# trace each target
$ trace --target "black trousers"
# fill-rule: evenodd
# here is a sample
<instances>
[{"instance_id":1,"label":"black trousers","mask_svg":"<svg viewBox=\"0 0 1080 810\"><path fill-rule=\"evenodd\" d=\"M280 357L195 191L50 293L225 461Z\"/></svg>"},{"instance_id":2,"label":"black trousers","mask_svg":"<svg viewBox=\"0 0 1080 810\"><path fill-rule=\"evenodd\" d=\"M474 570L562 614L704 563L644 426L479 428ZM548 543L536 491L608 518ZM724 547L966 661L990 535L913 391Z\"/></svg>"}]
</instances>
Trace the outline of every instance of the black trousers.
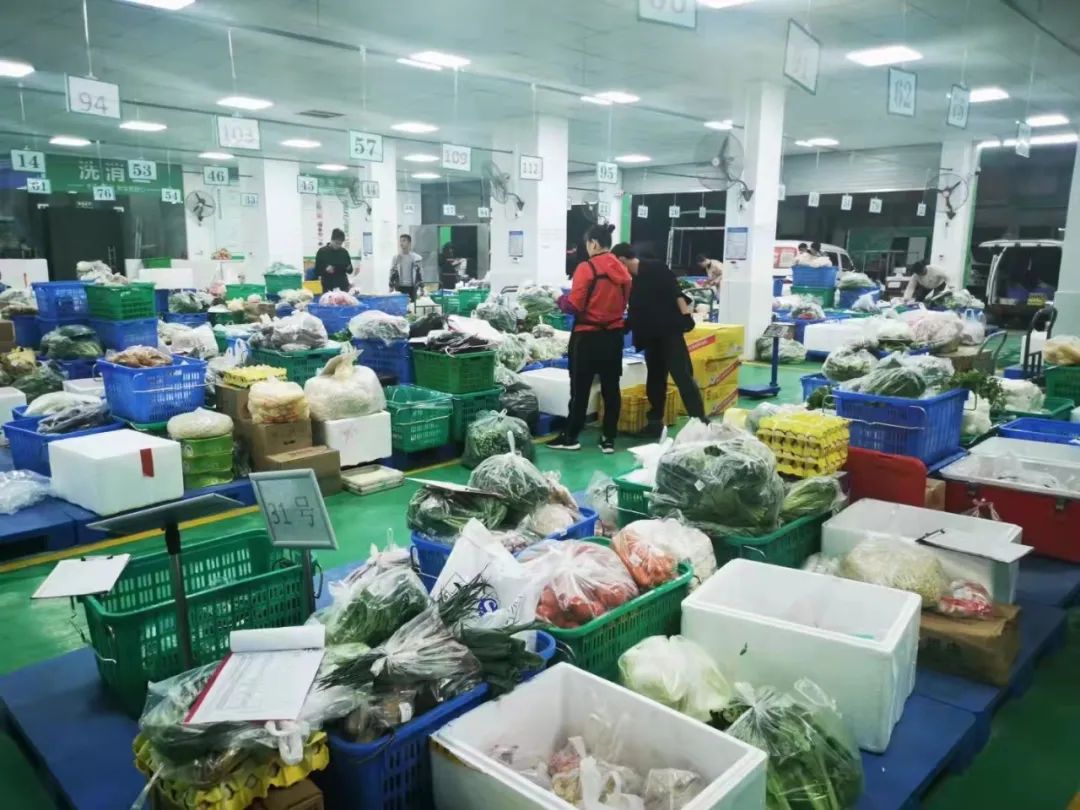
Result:
<instances>
[{"instance_id":1,"label":"black trousers","mask_svg":"<svg viewBox=\"0 0 1080 810\"><path fill-rule=\"evenodd\" d=\"M676 384L689 416L703 420L705 416L703 399L699 388L693 377L693 367L683 335L679 334L646 340L640 345L643 349L647 370L646 392L650 405L649 422L658 422L663 419L669 373Z\"/></svg>"},{"instance_id":2,"label":"black trousers","mask_svg":"<svg viewBox=\"0 0 1080 810\"><path fill-rule=\"evenodd\" d=\"M615 440L621 405L621 397L619 383L622 367L623 334L620 330L573 332L569 353L570 391L569 414L564 434L569 438L576 439L584 427L593 381L598 375L604 405L603 438Z\"/></svg>"}]
</instances>

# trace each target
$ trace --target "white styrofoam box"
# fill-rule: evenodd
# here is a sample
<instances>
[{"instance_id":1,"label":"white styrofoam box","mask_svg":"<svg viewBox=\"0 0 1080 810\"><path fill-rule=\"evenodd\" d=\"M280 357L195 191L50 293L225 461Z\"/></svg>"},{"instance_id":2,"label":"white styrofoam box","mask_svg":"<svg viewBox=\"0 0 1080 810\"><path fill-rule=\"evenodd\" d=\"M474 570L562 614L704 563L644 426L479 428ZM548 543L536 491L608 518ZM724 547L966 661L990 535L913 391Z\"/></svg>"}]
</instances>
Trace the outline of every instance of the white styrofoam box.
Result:
<instances>
[{"instance_id":1,"label":"white styrofoam box","mask_svg":"<svg viewBox=\"0 0 1080 810\"><path fill-rule=\"evenodd\" d=\"M532 389L537 396L540 412L562 417L569 416L570 377L568 369L544 368L522 373L521 377ZM598 412L600 399L598 383L594 383L591 393L587 412L591 414Z\"/></svg>"},{"instance_id":2,"label":"white styrofoam box","mask_svg":"<svg viewBox=\"0 0 1080 810\"><path fill-rule=\"evenodd\" d=\"M987 588L994 602L1010 603L1014 601L1020 559L1032 549L1020 544L1022 528L1014 524L866 498L854 503L827 521L822 528L822 553L831 557L841 557L851 551L859 542L871 538L915 544L917 539L927 537L921 547L936 555L950 580L960 579L977 582Z\"/></svg>"},{"instance_id":3,"label":"white styrofoam box","mask_svg":"<svg viewBox=\"0 0 1080 810\"><path fill-rule=\"evenodd\" d=\"M21 391L12 387L2 387L0 390L0 424L6 423L12 420L12 410L16 407L25 406L27 403L25 394Z\"/></svg>"},{"instance_id":4,"label":"white styrofoam box","mask_svg":"<svg viewBox=\"0 0 1080 810\"><path fill-rule=\"evenodd\" d=\"M157 289L186 289L195 288L195 270L189 266L177 266L166 268L145 268L140 271L140 281L154 282Z\"/></svg>"},{"instance_id":5,"label":"white styrofoam box","mask_svg":"<svg viewBox=\"0 0 1080 810\"><path fill-rule=\"evenodd\" d=\"M1028 339L1026 334L1021 337L1021 347L1020 352L1021 361L1024 356L1030 352L1042 352L1048 339L1046 332L1031 332L1031 346L1029 351L1028 346Z\"/></svg>"},{"instance_id":6,"label":"white styrofoam box","mask_svg":"<svg viewBox=\"0 0 1080 810\"><path fill-rule=\"evenodd\" d=\"M790 690L804 676L818 684L837 704L859 747L876 752L884 751L914 685L921 599L916 594L841 578L737 558L727 563L682 602L682 634L703 646L730 680Z\"/></svg>"},{"instance_id":7,"label":"white styrofoam box","mask_svg":"<svg viewBox=\"0 0 1080 810\"><path fill-rule=\"evenodd\" d=\"M316 445L324 445L339 452L342 467L350 467L386 458L392 455L391 436L391 418L387 411L368 415L322 422L313 421L313 437Z\"/></svg>"},{"instance_id":8,"label":"white styrofoam box","mask_svg":"<svg viewBox=\"0 0 1080 810\"><path fill-rule=\"evenodd\" d=\"M47 259L0 259L0 279L5 284L11 287L29 290L34 282L46 282L50 281Z\"/></svg>"},{"instance_id":9,"label":"white styrofoam box","mask_svg":"<svg viewBox=\"0 0 1080 810\"><path fill-rule=\"evenodd\" d=\"M95 378L90 378L70 380L65 380L63 384L63 391L70 393L96 396L104 398L105 394L103 378L97 377Z\"/></svg>"},{"instance_id":10,"label":"white styrofoam box","mask_svg":"<svg viewBox=\"0 0 1080 810\"><path fill-rule=\"evenodd\" d=\"M49 444L49 455L54 493L58 497L101 515L109 515L177 499L184 494L180 443L131 430L120 430L55 441Z\"/></svg>"},{"instance_id":11,"label":"white styrofoam box","mask_svg":"<svg viewBox=\"0 0 1080 810\"><path fill-rule=\"evenodd\" d=\"M559 663L495 701L485 703L444 726L432 736L430 745L435 803L438 810L472 810L476 808L569 810L573 807L491 756L494 746L514 746L525 760L547 758L571 736L583 736L593 715L613 724L623 746L615 762L632 767L644 775L652 768L678 768L696 771L708 785L684 810L761 810L765 800L766 757L764 752L638 694L565 663Z\"/></svg>"},{"instance_id":12,"label":"white styrofoam box","mask_svg":"<svg viewBox=\"0 0 1080 810\"><path fill-rule=\"evenodd\" d=\"M803 344L808 351L830 352L850 341L861 340L864 336L863 331L857 320L845 320L847 321L812 324L805 326Z\"/></svg>"},{"instance_id":13,"label":"white styrofoam box","mask_svg":"<svg viewBox=\"0 0 1080 810\"><path fill-rule=\"evenodd\" d=\"M1036 461L1067 465L1080 465L1080 445L1065 444L999 437L993 437L974 446L968 451L970 455L985 456L1012 456L1024 461Z\"/></svg>"}]
</instances>

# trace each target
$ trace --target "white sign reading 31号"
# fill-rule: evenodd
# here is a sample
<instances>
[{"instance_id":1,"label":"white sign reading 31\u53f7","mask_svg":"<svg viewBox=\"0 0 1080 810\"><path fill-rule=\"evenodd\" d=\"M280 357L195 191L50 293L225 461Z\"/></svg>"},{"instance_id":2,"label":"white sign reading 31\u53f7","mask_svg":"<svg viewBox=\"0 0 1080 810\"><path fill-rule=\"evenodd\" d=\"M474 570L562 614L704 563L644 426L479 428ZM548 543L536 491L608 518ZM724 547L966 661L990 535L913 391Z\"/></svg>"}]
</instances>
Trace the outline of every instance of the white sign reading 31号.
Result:
<instances>
[{"instance_id":1,"label":"white sign reading 31\u53f7","mask_svg":"<svg viewBox=\"0 0 1080 810\"><path fill-rule=\"evenodd\" d=\"M67 76L67 104L69 112L120 119L121 115L119 91L118 85L75 76Z\"/></svg>"},{"instance_id":2,"label":"white sign reading 31\u53f7","mask_svg":"<svg viewBox=\"0 0 1080 810\"><path fill-rule=\"evenodd\" d=\"M540 156L521 155L519 158L519 179L539 181L543 179L543 160Z\"/></svg>"},{"instance_id":3,"label":"white sign reading 31\u53f7","mask_svg":"<svg viewBox=\"0 0 1080 810\"><path fill-rule=\"evenodd\" d=\"M219 116L217 120L218 124L218 136L219 146L226 148L237 148L249 150L261 150L261 138L259 121L247 118Z\"/></svg>"},{"instance_id":4,"label":"white sign reading 31\u53f7","mask_svg":"<svg viewBox=\"0 0 1080 810\"><path fill-rule=\"evenodd\" d=\"M442 167L448 169L460 171L471 171L471 148L466 146L461 146L443 143L442 146Z\"/></svg>"},{"instance_id":5,"label":"white sign reading 31\u53f7","mask_svg":"<svg viewBox=\"0 0 1080 810\"><path fill-rule=\"evenodd\" d=\"M350 157L355 160L371 162L383 162L383 138L380 134L349 130L349 145Z\"/></svg>"}]
</instances>

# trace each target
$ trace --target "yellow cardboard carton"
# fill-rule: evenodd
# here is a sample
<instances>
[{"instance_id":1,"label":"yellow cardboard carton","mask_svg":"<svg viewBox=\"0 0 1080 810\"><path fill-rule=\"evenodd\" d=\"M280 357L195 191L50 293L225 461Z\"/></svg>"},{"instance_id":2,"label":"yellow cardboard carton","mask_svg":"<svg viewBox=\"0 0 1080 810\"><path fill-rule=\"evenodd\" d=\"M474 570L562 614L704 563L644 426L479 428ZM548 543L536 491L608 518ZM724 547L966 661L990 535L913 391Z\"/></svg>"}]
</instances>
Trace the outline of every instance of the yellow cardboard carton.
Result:
<instances>
[{"instance_id":1,"label":"yellow cardboard carton","mask_svg":"<svg viewBox=\"0 0 1080 810\"><path fill-rule=\"evenodd\" d=\"M717 359L732 357L737 357L742 354L745 343L743 325L703 323L696 326L693 330L684 336L692 358L695 359L699 356Z\"/></svg>"}]
</instances>

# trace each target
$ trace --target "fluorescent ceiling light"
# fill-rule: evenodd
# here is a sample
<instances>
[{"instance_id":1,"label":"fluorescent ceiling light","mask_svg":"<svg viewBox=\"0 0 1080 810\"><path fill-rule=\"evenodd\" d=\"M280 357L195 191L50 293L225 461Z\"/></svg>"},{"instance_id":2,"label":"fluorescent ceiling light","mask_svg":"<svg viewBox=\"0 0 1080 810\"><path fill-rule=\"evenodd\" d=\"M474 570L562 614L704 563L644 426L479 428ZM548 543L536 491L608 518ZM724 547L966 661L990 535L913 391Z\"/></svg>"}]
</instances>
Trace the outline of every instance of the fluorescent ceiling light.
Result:
<instances>
[{"instance_id":1,"label":"fluorescent ceiling light","mask_svg":"<svg viewBox=\"0 0 1080 810\"><path fill-rule=\"evenodd\" d=\"M316 148L322 145L321 142L314 140L302 138L294 138L281 141L281 145L289 148L308 149Z\"/></svg>"},{"instance_id":2,"label":"fluorescent ceiling light","mask_svg":"<svg viewBox=\"0 0 1080 810\"><path fill-rule=\"evenodd\" d=\"M991 139L980 142L977 146L977 148L982 149L1000 148L1002 146L1002 142L998 139Z\"/></svg>"},{"instance_id":3,"label":"fluorescent ceiling light","mask_svg":"<svg viewBox=\"0 0 1080 810\"><path fill-rule=\"evenodd\" d=\"M316 168L323 171L336 172L348 170L348 166L340 164L325 163L323 164L319 164Z\"/></svg>"},{"instance_id":4,"label":"fluorescent ceiling light","mask_svg":"<svg viewBox=\"0 0 1080 810\"><path fill-rule=\"evenodd\" d=\"M196 0L127 0L127 2L172 11L181 9L193 4Z\"/></svg>"},{"instance_id":5,"label":"fluorescent ceiling light","mask_svg":"<svg viewBox=\"0 0 1080 810\"><path fill-rule=\"evenodd\" d=\"M617 162L622 163L640 163L649 162L653 159L651 157L643 154L632 153L632 154L617 156L613 159Z\"/></svg>"},{"instance_id":6,"label":"fluorescent ceiling light","mask_svg":"<svg viewBox=\"0 0 1080 810\"><path fill-rule=\"evenodd\" d=\"M233 155L225 152L208 151L199 154L198 157L202 159L213 160L228 160L233 159Z\"/></svg>"},{"instance_id":7,"label":"fluorescent ceiling light","mask_svg":"<svg viewBox=\"0 0 1080 810\"><path fill-rule=\"evenodd\" d=\"M412 179L425 180L432 180L439 179L440 177L439 173L429 172L418 172L411 175Z\"/></svg>"},{"instance_id":8,"label":"fluorescent ceiling light","mask_svg":"<svg viewBox=\"0 0 1080 810\"><path fill-rule=\"evenodd\" d=\"M698 0L699 5L712 9L722 9L747 4L756 0Z\"/></svg>"},{"instance_id":9,"label":"fluorescent ceiling light","mask_svg":"<svg viewBox=\"0 0 1080 810\"><path fill-rule=\"evenodd\" d=\"M166 130L167 126L164 124L147 121L137 120L123 121L118 127L122 129L143 132L158 132Z\"/></svg>"},{"instance_id":10,"label":"fluorescent ceiling light","mask_svg":"<svg viewBox=\"0 0 1080 810\"><path fill-rule=\"evenodd\" d=\"M1067 125L1070 121L1065 115L1058 113L1052 114L1044 114L1031 116L1026 119L1026 123L1033 128L1042 128L1046 127Z\"/></svg>"},{"instance_id":11,"label":"fluorescent ceiling light","mask_svg":"<svg viewBox=\"0 0 1080 810\"><path fill-rule=\"evenodd\" d=\"M970 92L969 99L970 103L984 103L1008 99L1010 97L1008 92L1001 88L996 86L987 86L983 87L973 88Z\"/></svg>"},{"instance_id":12,"label":"fluorescent ceiling light","mask_svg":"<svg viewBox=\"0 0 1080 810\"><path fill-rule=\"evenodd\" d=\"M436 126L420 122L405 122L392 125L391 130L413 134L426 134L438 131L438 127Z\"/></svg>"},{"instance_id":13,"label":"fluorescent ceiling light","mask_svg":"<svg viewBox=\"0 0 1080 810\"><path fill-rule=\"evenodd\" d=\"M217 101L217 105L238 109L250 111L255 111L265 109L273 106L273 102L261 99L243 96L228 96Z\"/></svg>"},{"instance_id":14,"label":"fluorescent ceiling light","mask_svg":"<svg viewBox=\"0 0 1080 810\"><path fill-rule=\"evenodd\" d=\"M90 145L91 141L81 137L62 135L52 136L49 142L51 145L73 147L85 147Z\"/></svg>"},{"instance_id":15,"label":"fluorescent ceiling light","mask_svg":"<svg viewBox=\"0 0 1080 810\"><path fill-rule=\"evenodd\" d=\"M433 50L412 53L409 58L414 61L443 68L456 69L463 68L471 64L471 60L466 58Z\"/></svg>"},{"instance_id":16,"label":"fluorescent ceiling light","mask_svg":"<svg viewBox=\"0 0 1080 810\"><path fill-rule=\"evenodd\" d=\"M1052 145L1077 143L1080 138L1075 132L1061 133L1035 136L1030 139L1031 145Z\"/></svg>"},{"instance_id":17,"label":"fluorescent ceiling light","mask_svg":"<svg viewBox=\"0 0 1080 810\"><path fill-rule=\"evenodd\" d=\"M641 100L638 96L622 91L606 91L595 94L595 97L603 101L616 104L624 104L635 103Z\"/></svg>"},{"instance_id":18,"label":"fluorescent ceiling light","mask_svg":"<svg viewBox=\"0 0 1080 810\"><path fill-rule=\"evenodd\" d=\"M733 121L729 118L724 120L713 120L704 122L704 126L707 128L720 131L727 131L733 129Z\"/></svg>"},{"instance_id":19,"label":"fluorescent ceiling light","mask_svg":"<svg viewBox=\"0 0 1080 810\"><path fill-rule=\"evenodd\" d=\"M415 153L407 155L402 158L404 161L416 163L430 163L437 162L441 159L435 155L423 153Z\"/></svg>"},{"instance_id":20,"label":"fluorescent ceiling light","mask_svg":"<svg viewBox=\"0 0 1080 810\"><path fill-rule=\"evenodd\" d=\"M438 65L418 61L409 58L398 58L396 61L400 64L422 69L439 72L443 69Z\"/></svg>"},{"instance_id":21,"label":"fluorescent ceiling light","mask_svg":"<svg viewBox=\"0 0 1080 810\"><path fill-rule=\"evenodd\" d=\"M871 67L916 61L923 58L921 53L905 45L890 45L850 52L846 55L847 59L867 67Z\"/></svg>"},{"instance_id":22,"label":"fluorescent ceiling light","mask_svg":"<svg viewBox=\"0 0 1080 810\"><path fill-rule=\"evenodd\" d=\"M34 67L27 63L0 59L0 76L14 78L22 78L34 72Z\"/></svg>"},{"instance_id":23,"label":"fluorescent ceiling light","mask_svg":"<svg viewBox=\"0 0 1080 810\"><path fill-rule=\"evenodd\" d=\"M799 140L795 142L797 146L808 148L825 147L834 147L839 145L838 140L828 137L816 137L811 139Z\"/></svg>"},{"instance_id":24,"label":"fluorescent ceiling light","mask_svg":"<svg viewBox=\"0 0 1080 810\"><path fill-rule=\"evenodd\" d=\"M611 106L612 102L609 100L590 95L584 95L579 98L583 102L600 106Z\"/></svg>"}]
</instances>

